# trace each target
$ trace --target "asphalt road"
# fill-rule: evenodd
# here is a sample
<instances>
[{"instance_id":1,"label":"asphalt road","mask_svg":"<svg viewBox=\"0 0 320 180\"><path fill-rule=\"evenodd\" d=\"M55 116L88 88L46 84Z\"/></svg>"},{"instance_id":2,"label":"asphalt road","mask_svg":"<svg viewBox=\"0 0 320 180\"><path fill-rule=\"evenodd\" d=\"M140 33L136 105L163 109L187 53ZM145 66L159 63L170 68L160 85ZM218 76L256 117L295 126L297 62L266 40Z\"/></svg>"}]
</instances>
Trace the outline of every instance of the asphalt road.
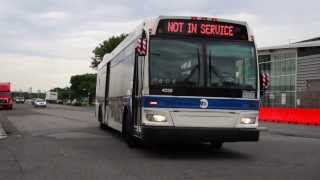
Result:
<instances>
[{"instance_id":1,"label":"asphalt road","mask_svg":"<svg viewBox=\"0 0 320 180\"><path fill-rule=\"evenodd\" d=\"M26 179L31 180L55 180L74 179L78 180L109 179L152 180L189 179L200 180L223 179L305 179L320 179L320 139L318 135L320 128L316 127L294 127L285 125L279 126L272 124L266 124L270 130L261 134L261 140L257 142L226 143L221 150L215 150L203 145L168 145L144 147L133 149L128 148L118 133L111 131L103 131L99 129L98 124L94 119L94 113L92 108L72 107L56 105L50 105L46 108L34 108L30 105L15 105L14 111L0 111L0 120L9 137L0 141L0 180ZM300 137L299 133L308 131L312 132L310 136L305 132ZM284 131L289 133L280 133Z\"/></svg>"}]
</instances>

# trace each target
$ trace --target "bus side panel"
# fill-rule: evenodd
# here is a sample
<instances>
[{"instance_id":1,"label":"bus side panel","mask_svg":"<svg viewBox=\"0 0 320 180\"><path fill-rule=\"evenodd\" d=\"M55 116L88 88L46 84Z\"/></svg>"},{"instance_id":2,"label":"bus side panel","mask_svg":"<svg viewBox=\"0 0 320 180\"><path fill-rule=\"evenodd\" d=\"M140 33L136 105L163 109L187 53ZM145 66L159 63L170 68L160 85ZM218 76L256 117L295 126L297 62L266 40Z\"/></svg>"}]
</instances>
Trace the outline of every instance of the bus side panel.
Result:
<instances>
[{"instance_id":1,"label":"bus side panel","mask_svg":"<svg viewBox=\"0 0 320 180\"><path fill-rule=\"evenodd\" d=\"M96 90L96 103L97 101L96 108L96 118L98 121L98 114L101 113L103 119L102 119L104 122L104 113L105 115L104 109L105 95L106 81L106 65L99 70L97 75ZM99 108L101 108L102 112L99 112Z\"/></svg>"},{"instance_id":2,"label":"bus side panel","mask_svg":"<svg viewBox=\"0 0 320 180\"><path fill-rule=\"evenodd\" d=\"M120 131L122 131L122 123L124 106L128 103L124 100L129 96L130 96L132 92L133 80L134 65L135 47L135 43L131 43L127 48L123 49L121 53L111 61L110 77L109 102L108 108L109 113L108 120L108 125L111 127Z\"/></svg>"}]
</instances>

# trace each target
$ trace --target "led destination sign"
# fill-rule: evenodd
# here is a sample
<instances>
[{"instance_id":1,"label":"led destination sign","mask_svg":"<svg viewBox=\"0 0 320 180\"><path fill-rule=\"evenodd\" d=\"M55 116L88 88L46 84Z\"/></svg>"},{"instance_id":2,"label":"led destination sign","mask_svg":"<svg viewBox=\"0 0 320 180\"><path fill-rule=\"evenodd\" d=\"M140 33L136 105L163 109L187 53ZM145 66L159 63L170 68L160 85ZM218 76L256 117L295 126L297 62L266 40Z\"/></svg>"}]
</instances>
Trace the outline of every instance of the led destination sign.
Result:
<instances>
[{"instance_id":1,"label":"led destination sign","mask_svg":"<svg viewBox=\"0 0 320 180\"><path fill-rule=\"evenodd\" d=\"M248 40L248 37L246 27L242 25L223 22L212 21L202 20L185 20L173 19L171 20L161 20L158 25L157 34L185 36L196 36L214 38L230 39L239 40Z\"/></svg>"}]
</instances>

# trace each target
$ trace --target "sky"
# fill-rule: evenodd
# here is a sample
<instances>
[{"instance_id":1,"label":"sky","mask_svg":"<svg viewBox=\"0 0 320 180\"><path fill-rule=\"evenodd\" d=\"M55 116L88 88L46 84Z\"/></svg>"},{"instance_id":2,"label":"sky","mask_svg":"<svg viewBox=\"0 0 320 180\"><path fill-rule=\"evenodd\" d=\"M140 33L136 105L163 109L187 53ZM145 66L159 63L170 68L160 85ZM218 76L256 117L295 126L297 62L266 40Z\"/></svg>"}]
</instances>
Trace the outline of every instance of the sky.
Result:
<instances>
[{"instance_id":1,"label":"sky","mask_svg":"<svg viewBox=\"0 0 320 180\"><path fill-rule=\"evenodd\" d=\"M0 13L0 82L12 82L12 90L20 90L27 91L31 86L34 92L38 90L44 91L57 87L68 87L70 78L74 74L95 73L90 67L90 59L93 55L92 50L101 42L111 36L130 32L146 18L161 15L203 16L233 19L247 21L253 30L258 47L285 44L320 36L320 12L319 14L320 1L316 0L267 0L231 0L227 1L207 0L117 0L26 0L1 0Z\"/></svg>"}]
</instances>

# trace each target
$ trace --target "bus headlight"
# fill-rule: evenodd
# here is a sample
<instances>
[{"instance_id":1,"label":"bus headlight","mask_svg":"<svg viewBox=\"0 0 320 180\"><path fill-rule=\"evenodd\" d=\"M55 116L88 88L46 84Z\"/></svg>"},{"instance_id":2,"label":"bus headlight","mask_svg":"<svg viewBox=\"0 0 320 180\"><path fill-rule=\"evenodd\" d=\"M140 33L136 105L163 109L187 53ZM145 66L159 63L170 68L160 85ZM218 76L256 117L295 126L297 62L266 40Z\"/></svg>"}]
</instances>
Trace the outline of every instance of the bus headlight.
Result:
<instances>
[{"instance_id":1,"label":"bus headlight","mask_svg":"<svg viewBox=\"0 0 320 180\"><path fill-rule=\"evenodd\" d=\"M158 114L146 114L146 118L148 121L157 122L167 122L166 116Z\"/></svg>"},{"instance_id":2,"label":"bus headlight","mask_svg":"<svg viewBox=\"0 0 320 180\"><path fill-rule=\"evenodd\" d=\"M240 124L255 124L256 120L256 118L250 117L242 117L240 120Z\"/></svg>"}]
</instances>

